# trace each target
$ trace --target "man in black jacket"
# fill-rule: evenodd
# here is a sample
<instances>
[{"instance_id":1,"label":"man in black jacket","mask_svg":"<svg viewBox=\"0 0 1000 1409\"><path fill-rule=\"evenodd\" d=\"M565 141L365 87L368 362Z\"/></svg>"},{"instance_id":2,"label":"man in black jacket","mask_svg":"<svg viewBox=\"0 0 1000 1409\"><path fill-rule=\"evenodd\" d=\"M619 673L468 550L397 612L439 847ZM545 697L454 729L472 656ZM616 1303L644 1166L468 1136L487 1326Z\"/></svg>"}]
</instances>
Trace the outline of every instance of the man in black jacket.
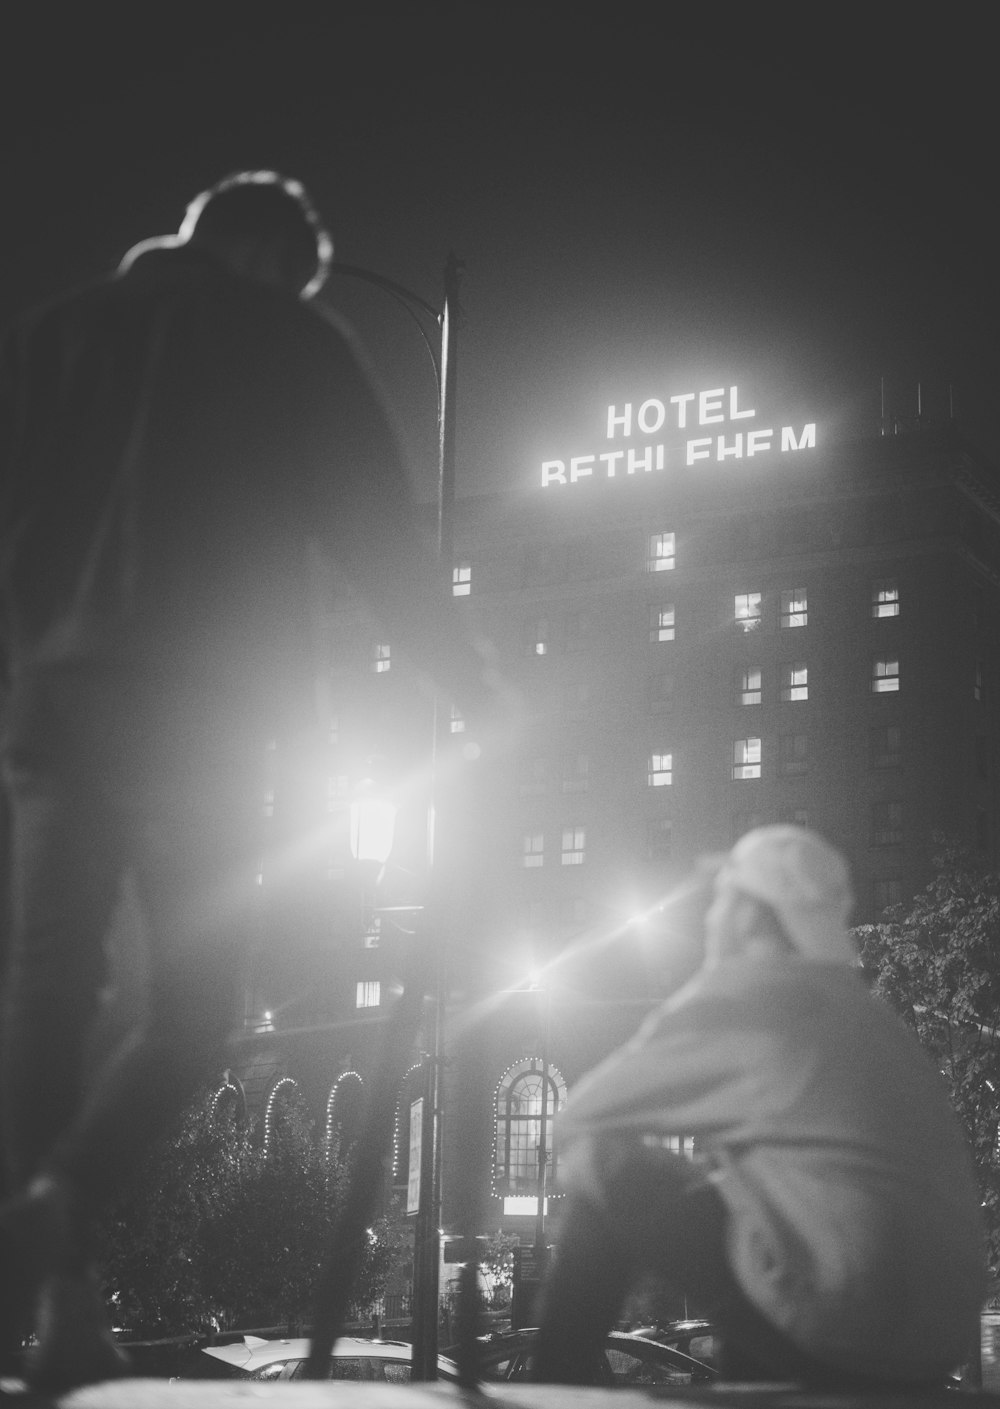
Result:
<instances>
[{"instance_id":1,"label":"man in black jacket","mask_svg":"<svg viewBox=\"0 0 1000 1409\"><path fill-rule=\"evenodd\" d=\"M473 716L491 697L480 663L451 610L435 564L415 538L411 501L390 423L347 335L306 305L325 275L332 248L302 187L272 173L241 173L194 201L178 235L149 241L130 252L116 276L28 316L7 333L0 350L0 621L11 670L2 764L12 827L11 931L2 1068L3 1120L9 1187L19 1190L0 1211L0 1235L24 1245L40 1285L32 1382L54 1389L113 1374L119 1359L105 1327L84 1233L95 1207L211 1069L234 1022L239 949L246 934L264 739L313 700L310 594L324 553L354 583L394 640L405 640L430 677ZM81 1084L83 1053L104 980L103 943L125 872L131 875L152 953L148 1015L93 1082Z\"/></svg>"}]
</instances>

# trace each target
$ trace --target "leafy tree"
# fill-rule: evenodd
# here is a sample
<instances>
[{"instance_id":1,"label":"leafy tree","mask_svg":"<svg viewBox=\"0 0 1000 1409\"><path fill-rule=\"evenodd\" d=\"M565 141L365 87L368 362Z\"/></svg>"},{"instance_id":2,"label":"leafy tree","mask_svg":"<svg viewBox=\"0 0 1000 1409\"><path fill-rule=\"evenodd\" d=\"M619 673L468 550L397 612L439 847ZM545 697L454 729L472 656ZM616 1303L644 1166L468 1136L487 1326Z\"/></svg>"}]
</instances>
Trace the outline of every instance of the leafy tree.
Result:
<instances>
[{"instance_id":1,"label":"leafy tree","mask_svg":"<svg viewBox=\"0 0 1000 1409\"><path fill-rule=\"evenodd\" d=\"M513 1286L514 1251L518 1243L518 1238L499 1229L487 1238L483 1244L480 1266L489 1290L489 1306L500 1311L510 1306Z\"/></svg>"},{"instance_id":2,"label":"leafy tree","mask_svg":"<svg viewBox=\"0 0 1000 1409\"><path fill-rule=\"evenodd\" d=\"M116 1324L145 1336L179 1334L206 1326L269 1325L301 1322L311 1315L316 1286L346 1187L347 1165L336 1144L316 1139L304 1108L291 1106L276 1123L265 1150L253 1128L224 1113L216 1114L207 1095L186 1112L177 1129L151 1153L135 1178L107 1212L103 1230L105 1287L113 1305ZM367 1308L381 1294L397 1253L397 1242L384 1218L371 1228L369 1248L355 1294L358 1308Z\"/></svg>"},{"instance_id":3,"label":"leafy tree","mask_svg":"<svg viewBox=\"0 0 1000 1409\"><path fill-rule=\"evenodd\" d=\"M997 1149L1000 1124L1000 1046L997 1039L1000 1020L1000 874L984 870L964 848L942 842L942 854L935 859L933 880L908 904L889 909L881 922L856 929L864 965L872 979L873 991L891 1003L930 1053L945 1077L953 1105L965 1128L983 1201L990 1267L995 1280L1000 1269L1000 1156Z\"/></svg>"}]
</instances>

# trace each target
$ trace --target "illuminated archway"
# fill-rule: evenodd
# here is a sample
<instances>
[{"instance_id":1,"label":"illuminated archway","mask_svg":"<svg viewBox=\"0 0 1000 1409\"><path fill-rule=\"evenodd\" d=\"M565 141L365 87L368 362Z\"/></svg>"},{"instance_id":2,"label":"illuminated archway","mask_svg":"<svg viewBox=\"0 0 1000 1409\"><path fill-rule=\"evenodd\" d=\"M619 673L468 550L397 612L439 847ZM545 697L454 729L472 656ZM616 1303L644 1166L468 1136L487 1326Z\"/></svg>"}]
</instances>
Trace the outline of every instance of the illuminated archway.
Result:
<instances>
[{"instance_id":1,"label":"illuminated archway","mask_svg":"<svg viewBox=\"0 0 1000 1409\"><path fill-rule=\"evenodd\" d=\"M423 1070L422 1062L418 1062L411 1065L404 1074L401 1083L396 1105L393 1145L393 1157L392 1176L395 1183L406 1182L408 1176L410 1132L410 1103L421 1094L414 1077Z\"/></svg>"},{"instance_id":2,"label":"illuminated archway","mask_svg":"<svg viewBox=\"0 0 1000 1409\"><path fill-rule=\"evenodd\" d=\"M545 1138L547 1165L546 1184L548 1197L559 1194L559 1152L555 1132L554 1117L565 1105L567 1094L566 1083L558 1069L549 1062L544 1075L541 1057L530 1057L514 1062L501 1076L494 1093L494 1130L493 1195L505 1200L505 1211L532 1211L537 1205L539 1174L539 1152L542 1130L543 1090L545 1097ZM524 1210L507 1208L509 1201L525 1200Z\"/></svg>"},{"instance_id":3,"label":"illuminated archway","mask_svg":"<svg viewBox=\"0 0 1000 1409\"><path fill-rule=\"evenodd\" d=\"M247 1115L247 1104L245 1090L241 1081L230 1072L226 1070L221 1084L210 1097L209 1104L212 1115L218 1119L224 1119L231 1113L236 1123L241 1124L245 1122Z\"/></svg>"},{"instance_id":4,"label":"illuminated archway","mask_svg":"<svg viewBox=\"0 0 1000 1409\"><path fill-rule=\"evenodd\" d=\"M264 1125L264 1152L269 1150L283 1106L287 1104L293 1093L299 1090L298 1082L287 1076L276 1081L270 1092L265 1106Z\"/></svg>"},{"instance_id":5,"label":"illuminated archway","mask_svg":"<svg viewBox=\"0 0 1000 1409\"><path fill-rule=\"evenodd\" d=\"M339 1135L342 1142L346 1144L353 1140L360 1125L363 1078L355 1069L349 1068L341 1072L334 1082L327 1099L326 1105L324 1133L326 1142L330 1144Z\"/></svg>"}]
</instances>

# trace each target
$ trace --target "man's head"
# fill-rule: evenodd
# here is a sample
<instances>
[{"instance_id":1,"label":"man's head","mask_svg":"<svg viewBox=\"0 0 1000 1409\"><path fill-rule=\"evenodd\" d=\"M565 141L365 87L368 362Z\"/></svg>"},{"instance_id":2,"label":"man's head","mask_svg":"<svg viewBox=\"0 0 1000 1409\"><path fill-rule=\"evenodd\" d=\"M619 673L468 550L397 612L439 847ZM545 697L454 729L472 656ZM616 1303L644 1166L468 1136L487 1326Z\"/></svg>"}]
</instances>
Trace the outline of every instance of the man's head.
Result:
<instances>
[{"instance_id":1,"label":"man's head","mask_svg":"<svg viewBox=\"0 0 1000 1409\"><path fill-rule=\"evenodd\" d=\"M797 826L777 825L753 829L737 842L715 876L715 898L706 918L706 962L717 962L738 955L772 955L784 953L815 961L856 964L857 952L846 927L854 901L848 870L843 857L816 833Z\"/></svg>"},{"instance_id":2,"label":"man's head","mask_svg":"<svg viewBox=\"0 0 1000 1409\"><path fill-rule=\"evenodd\" d=\"M237 274L310 298L323 286L332 258L333 244L303 186L272 171L244 171L226 177L196 197L188 207L176 241L207 249Z\"/></svg>"}]
</instances>

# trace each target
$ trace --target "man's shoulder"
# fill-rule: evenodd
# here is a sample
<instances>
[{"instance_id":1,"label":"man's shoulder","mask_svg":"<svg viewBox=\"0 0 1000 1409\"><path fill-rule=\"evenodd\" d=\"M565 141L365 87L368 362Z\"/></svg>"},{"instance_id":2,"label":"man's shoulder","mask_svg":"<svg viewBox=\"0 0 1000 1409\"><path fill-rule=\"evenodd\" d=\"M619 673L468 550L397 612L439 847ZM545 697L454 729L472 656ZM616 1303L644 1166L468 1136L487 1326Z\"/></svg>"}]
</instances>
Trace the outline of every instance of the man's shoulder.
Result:
<instances>
[{"instance_id":1,"label":"man's shoulder","mask_svg":"<svg viewBox=\"0 0 1000 1409\"><path fill-rule=\"evenodd\" d=\"M52 294L14 315L4 326L3 335L5 339L25 338L53 327L72 322L86 316L89 310L103 307L107 301L115 298L116 278L112 273L94 278L69 289Z\"/></svg>"}]
</instances>

